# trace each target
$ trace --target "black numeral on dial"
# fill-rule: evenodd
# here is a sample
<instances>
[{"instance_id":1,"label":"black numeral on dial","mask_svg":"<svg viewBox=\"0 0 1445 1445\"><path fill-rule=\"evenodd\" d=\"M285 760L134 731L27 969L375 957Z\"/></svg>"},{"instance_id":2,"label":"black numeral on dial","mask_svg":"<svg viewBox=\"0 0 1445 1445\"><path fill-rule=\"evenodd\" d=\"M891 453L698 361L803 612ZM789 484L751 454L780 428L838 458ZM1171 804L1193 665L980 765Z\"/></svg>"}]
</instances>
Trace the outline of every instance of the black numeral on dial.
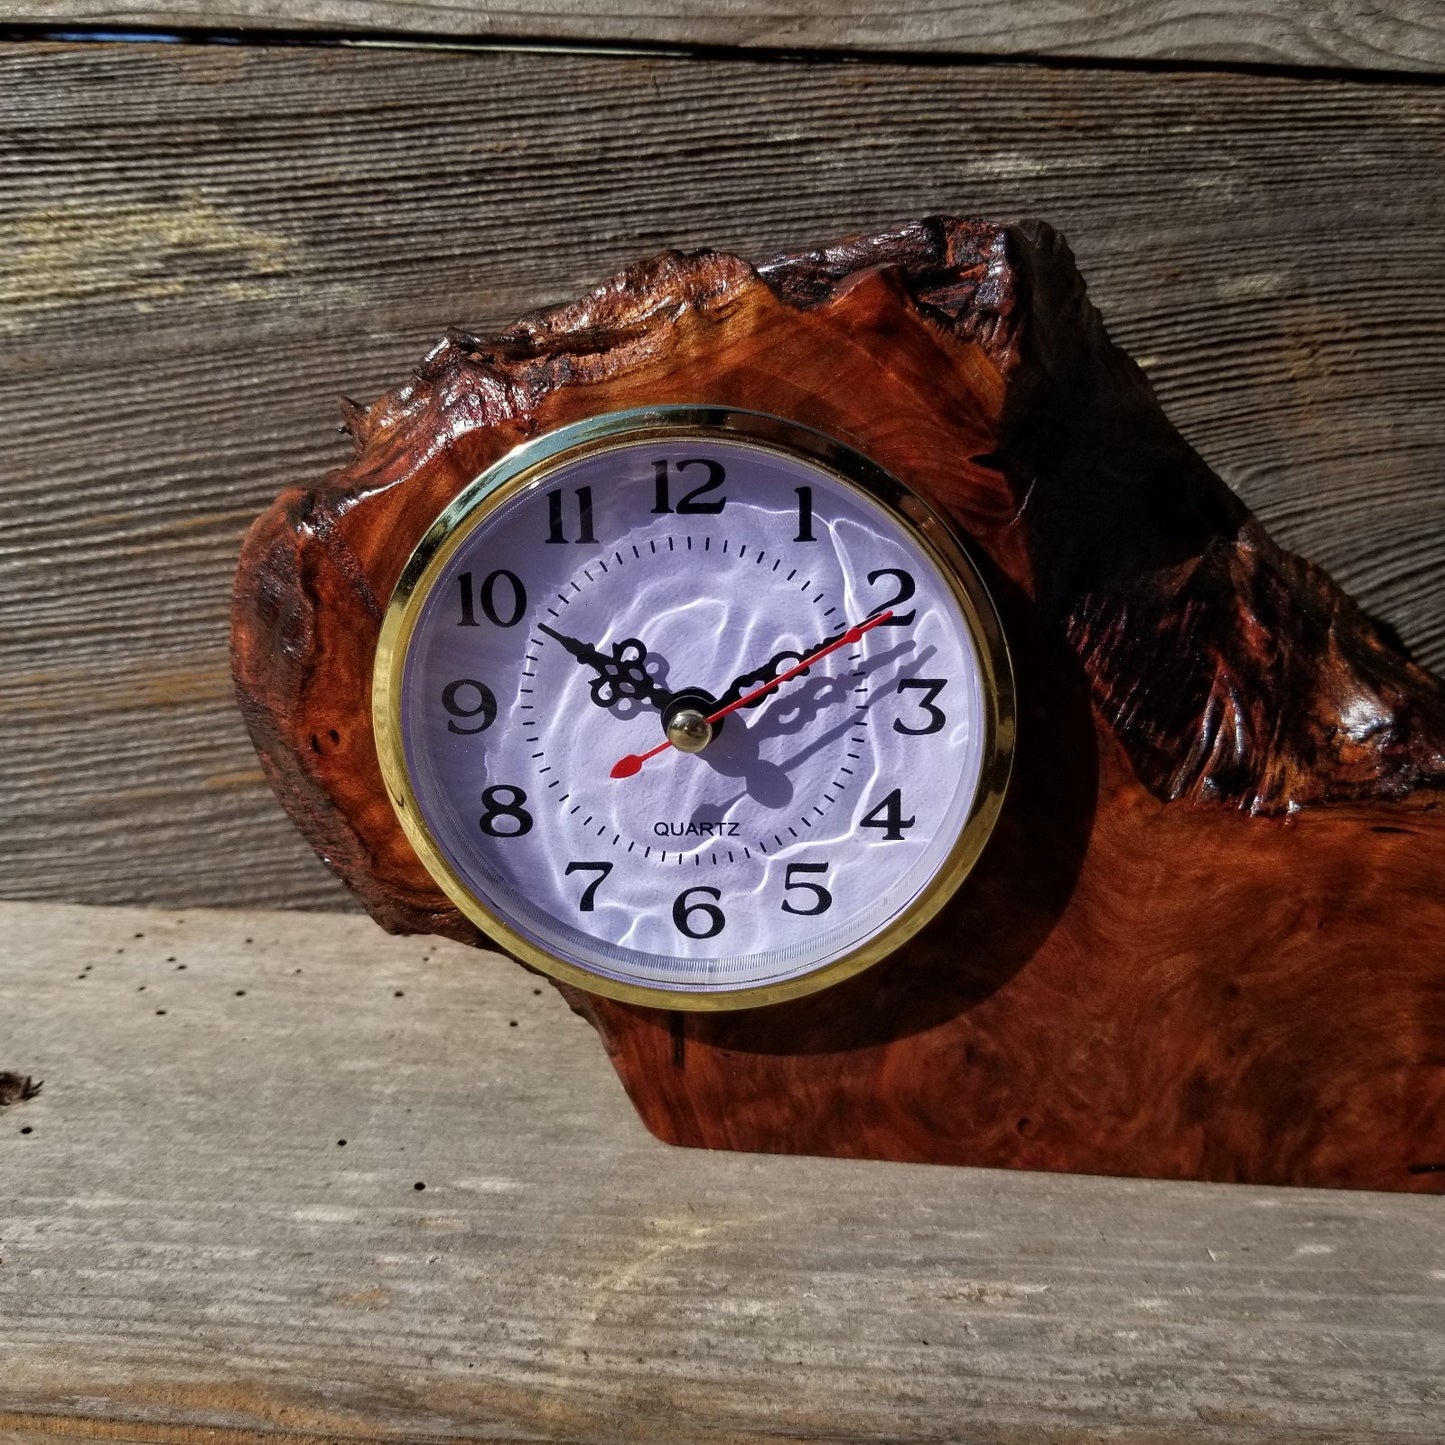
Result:
<instances>
[{"instance_id":1,"label":"black numeral on dial","mask_svg":"<svg viewBox=\"0 0 1445 1445\"><path fill-rule=\"evenodd\" d=\"M549 528L547 544L565 544L569 540L565 534L563 492L560 488L547 493ZM577 489L575 493L579 517L578 543L596 543L596 538L593 531L593 501L591 488L585 486Z\"/></svg>"},{"instance_id":2,"label":"black numeral on dial","mask_svg":"<svg viewBox=\"0 0 1445 1445\"><path fill-rule=\"evenodd\" d=\"M446 685L442 693L442 706L452 716L447 725L450 732L465 735L477 734L486 730L496 720L497 706L495 695L485 684L473 679L460 679ZM476 726L459 726L455 719L476 719ZM474 696L476 705L469 705Z\"/></svg>"},{"instance_id":3,"label":"black numeral on dial","mask_svg":"<svg viewBox=\"0 0 1445 1445\"><path fill-rule=\"evenodd\" d=\"M714 900L721 899L721 890L707 886L699 886L684 890L675 900L672 910L673 921L679 932L690 938L701 940L712 938L720 933L725 925L725 916L715 902L688 902L694 895L706 895ZM693 928L693 920L700 915L706 921L701 928Z\"/></svg>"},{"instance_id":4,"label":"black numeral on dial","mask_svg":"<svg viewBox=\"0 0 1445 1445\"><path fill-rule=\"evenodd\" d=\"M527 595L521 580L513 573L505 569L492 572L483 579L479 595L473 589L473 574L469 571L458 576L461 606L460 626L480 626L473 607L479 602L482 613L493 625L506 628L517 625L525 614L527 607ZM499 610L499 602L509 609L504 617Z\"/></svg>"},{"instance_id":5,"label":"black numeral on dial","mask_svg":"<svg viewBox=\"0 0 1445 1445\"><path fill-rule=\"evenodd\" d=\"M798 907L785 898L781 905L782 911L804 916L816 915L827 911L832 905L833 897L830 891L820 883L810 882L794 876L800 874L826 874L830 864L825 863L794 863L787 866L784 886L786 891L801 890L812 895L811 906Z\"/></svg>"},{"instance_id":6,"label":"black numeral on dial","mask_svg":"<svg viewBox=\"0 0 1445 1445\"><path fill-rule=\"evenodd\" d=\"M901 790L895 788L860 820L860 825L884 830L884 841L902 841L904 830L914 827L916 818L902 816Z\"/></svg>"},{"instance_id":7,"label":"black numeral on dial","mask_svg":"<svg viewBox=\"0 0 1445 1445\"><path fill-rule=\"evenodd\" d=\"M511 785L495 785L484 789L480 797L485 810L479 821L480 830L488 836L496 838L518 837L529 833L533 826L533 819L524 806L527 800L526 791ZM511 826L504 828L498 826L498 820L510 820Z\"/></svg>"},{"instance_id":8,"label":"black numeral on dial","mask_svg":"<svg viewBox=\"0 0 1445 1445\"><path fill-rule=\"evenodd\" d=\"M935 700L946 684L947 679L902 678L897 682L897 692L901 695L907 690L921 691L923 696L915 700L917 705L928 716L924 726L908 726L898 719L893 720L893 730L901 734L915 736L929 735L941 731L945 724L946 717L942 709L935 705Z\"/></svg>"},{"instance_id":9,"label":"black numeral on dial","mask_svg":"<svg viewBox=\"0 0 1445 1445\"><path fill-rule=\"evenodd\" d=\"M611 872L614 866L611 861L574 861L568 863L564 874L568 876L576 872L595 872L597 876L583 888L578 911L587 912L595 911L595 899L598 888Z\"/></svg>"},{"instance_id":10,"label":"black numeral on dial","mask_svg":"<svg viewBox=\"0 0 1445 1445\"><path fill-rule=\"evenodd\" d=\"M679 476L687 468L706 468L707 479L684 494L674 507L670 505L670 485L669 472L674 466L665 459L655 460L655 504L652 514L667 514L674 511L679 515L722 514L726 501L725 497L710 501L699 501L698 498L721 487L725 480L725 468L719 463L710 459L694 458L677 461L674 467Z\"/></svg>"},{"instance_id":11,"label":"black numeral on dial","mask_svg":"<svg viewBox=\"0 0 1445 1445\"><path fill-rule=\"evenodd\" d=\"M813 513L812 487L801 486L794 489L798 499L798 531L794 542L804 543L817 541L812 531Z\"/></svg>"},{"instance_id":12,"label":"black numeral on dial","mask_svg":"<svg viewBox=\"0 0 1445 1445\"><path fill-rule=\"evenodd\" d=\"M895 568L881 568L866 574L869 585L876 585L882 577L893 578L897 588L893 596L875 607L870 616L892 609L894 614L888 621L878 625L887 627L911 626L915 619L915 611L911 610L905 614L898 613L897 609L900 604L913 596L916 590L915 580L907 571Z\"/></svg>"}]
</instances>

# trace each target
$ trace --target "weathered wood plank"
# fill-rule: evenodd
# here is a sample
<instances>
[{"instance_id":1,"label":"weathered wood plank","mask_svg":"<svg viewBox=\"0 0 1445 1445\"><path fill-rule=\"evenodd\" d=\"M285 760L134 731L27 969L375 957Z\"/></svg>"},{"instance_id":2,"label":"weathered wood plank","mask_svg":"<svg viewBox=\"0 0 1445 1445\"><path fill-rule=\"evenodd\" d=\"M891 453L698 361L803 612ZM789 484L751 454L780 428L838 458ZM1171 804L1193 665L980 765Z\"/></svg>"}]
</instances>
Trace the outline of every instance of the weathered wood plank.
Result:
<instances>
[{"instance_id":1,"label":"weathered wood plank","mask_svg":"<svg viewBox=\"0 0 1445 1445\"><path fill-rule=\"evenodd\" d=\"M862 0L740 0L723 7L700 0L545 0L527 5L486 0L227 0L219 5L190 0L98 4L93 0L55 0L43 6L0 0L0 18L69 26L274 30L480 40L652 44L780 49L840 49L904 53L988 55L1439 71L1445 68L1445 18L1433 0L1332 0L1324 5L1305 0L1215 0L1126 0L1101 7L1068 0L946 0L932 5L880 7Z\"/></svg>"},{"instance_id":2,"label":"weathered wood plank","mask_svg":"<svg viewBox=\"0 0 1445 1445\"><path fill-rule=\"evenodd\" d=\"M1241 77L1075 74L1024 67L797 66L484 54L20 45L0 50L0 607L0 763L7 780L0 892L81 900L336 905L345 899L267 795L229 698L224 642L230 573L244 526L284 482L315 475L345 455L332 428L336 393L370 397L398 381L449 322L493 328L667 245L716 245L758 257L932 211L1049 218L1067 233L1116 337L1148 367L1170 416L1283 544L1318 559L1437 669L1445 662L1445 488L1438 462L1445 425L1445 196L1439 183L1445 97L1438 89Z\"/></svg>"},{"instance_id":3,"label":"weathered wood plank","mask_svg":"<svg viewBox=\"0 0 1445 1445\"><path fill-rule=\"evenodd\" d=\"M385 928L479 944L490 938L554 973L566 998L597 1027L639 1113L661 1139L701 1147L1263 1184L1445 1192L1445 682L1409 665L1319 568L1284 553L1167 423L1142 374L1104 336L1077 269L1050 227L938 219L775 260L758 272L731 254L674 255L631 267L588 296L499 334L444 341L411 381L351 416L357 458L307 492L291 489L247 533L236 583L232 638L238 701L285 810ZM377 656L382 609L443 505L523 439L590 416L706 397L718 407L765 412L783 393L789 412L849 441L960 525L1000 607L1018 699L984 702L976 819L990 835L975 869L920 931L874 969L798 980L773 956L768 986L729 996L656 991L743 981L784 931L745 942L747 895L787 888L794 864L765 877L759 854L817 859L834 940L849 926L858 889L887 896L897 885L889 853L847 833L891 817L888 836L932 831L970 753L958 743L891 754L877 740L895 709L872 704L932 654L930 696L955 678L933 603L883 602L852 581L826 621L783 621L793 595L882 563L820 503L814 546L791 545L803 515L778 474L770 490L729 438L695 415L664 444L619 434L600 468L574 458L536 482L555 503L576 492L589 524L564 537L536 500L499 555L484 516L438 573L415 580L404 671ZM594 857L624 915L579 924L594 946L621 945L602 970L543 921L576 921L577 891L552 891L547 858ZM657 451L707 460L730 493L725 517L678 517L650 484ZM700 678L715 721L751 696L760 711L696 762L672 754L660 724ZM703 892L724 904L703 936L727 930L711 974L636 926L676 896L675 925ZM519 578L510 641L458 632L457 596L504 562ZM414 706L458 676L487 679L497 726L474 745ZM640 636L638 687L584 640ZM406 747L371 715L372 671L385 665ZM871 604L909 609L894 637L847 626ZM811 696L801 676L852 636L848 662ZM1019 744L997 816L996 769L1017 715ZM647 705L612 709L591 676ZM506 896L522 891L543 907L532 923ZM809 783L796 767L815 749L830 749ZM747 519L769 491L782 517ZM759 786L758 757L788 785ZM707 632L722 598L729 638ZM514 809L483 783L506 778Z\"/></svg>"},{"instance_id":4,"label":"weathered wood plank","mask_svg":"<svg viewBox=\"0 0 1445 1445\"><path fill-rule=\"evenodd\" d=\"M1421 1198L1183 1185L669 1150L642 1132L589 1029L515 965L449 944L387 938L363 918L4 906L0 1065L45 1077L40 1097L0 1112L0 1438L290 1439L881 1440L1216 1442L1437 1439L1445 1364L1445 1268L1435 1203Z\"/></svg>"}]
</instances>

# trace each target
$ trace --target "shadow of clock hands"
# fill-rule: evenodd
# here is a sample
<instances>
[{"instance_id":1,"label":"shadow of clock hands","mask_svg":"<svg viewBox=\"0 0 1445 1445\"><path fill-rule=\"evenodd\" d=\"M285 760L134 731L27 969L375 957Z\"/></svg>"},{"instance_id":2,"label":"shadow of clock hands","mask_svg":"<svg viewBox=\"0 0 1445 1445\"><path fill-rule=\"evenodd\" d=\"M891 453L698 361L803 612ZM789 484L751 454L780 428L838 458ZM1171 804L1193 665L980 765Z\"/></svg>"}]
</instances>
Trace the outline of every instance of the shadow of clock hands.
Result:
<instances>
[{"instance_id":1,"label":"shadow of clock hands","mask_svg":"<svg viewBox=\"0 0 1445 1445\"><path fill-rule=\"evenodd\" d=\"M768 712L751 724L750 730L760 739L764 737L795 734L807 727L822 713L836 711L852 692L853 679L845 676L809 678L789 686L789 690L774 702Z\"/></svg>"},{"instance_id":2,"label":"shadow of clock hands","mask_svg":"<svg viewBox=\"0 0 1445 1445\"><path fill-rule=\"evenodd\" d=\"M723 816L744 798L749 798L762 807L782 810L790 805L794 791L792 782L783 766L762 757L759 751L760 735L745 726L735 726L718 735L712 746L698 759L722 777L739 779L742 789L709 811L720 811Z\"/></svg>"},{"instance_id":3,"label":"shadow of clock hands","mask_svg":"<svg viewBox=\"0 0 1445 1445\"><path fill-rule=\"evenodd\" d=\"M759 741L772 737L795 734L810 726L821 714L836 712L845 704L854 700L860 689L859 678L870 695L865 707L871 708L880 693L897 681L897 674L879 679L889 666L907 659L916 665L925 663L937 653L931 644L915 657L916 643L911 639L869 659L866 665L838 675L802 676L795 682L785 684L779 694L759 700L771 704L760 716L748 718L744 723L749 735ZM780 765L789 768L813 753L832 732Z\"/></svg>"},{"instance_id":4,"label":"shadow of clock hands","mask_svg":"<svg viewBox=\"0 0 1445 1445\"><path fill-rule=\"evenodd\" d=\"M717 805L724 813L746 797L769 809L785 809L791 804L795 791L789 774L821 751L841 746L847 735L880 700L889 695L906 663L915 667L927 663L937 652L931 645L919 652L911 639L873 658L863 675L868 679L870 692L862 706L855 703L857 680L855 673L803 679L769 710L729 730L701 757L717 774L742 780L743 789ZM795 735L828 712L842 713L834 724L808 740L804 747L777 761L762 758L760 749L771 738ZM853 703L847 712L840 712L844 703Z\"/></svg>"}]
</instances>

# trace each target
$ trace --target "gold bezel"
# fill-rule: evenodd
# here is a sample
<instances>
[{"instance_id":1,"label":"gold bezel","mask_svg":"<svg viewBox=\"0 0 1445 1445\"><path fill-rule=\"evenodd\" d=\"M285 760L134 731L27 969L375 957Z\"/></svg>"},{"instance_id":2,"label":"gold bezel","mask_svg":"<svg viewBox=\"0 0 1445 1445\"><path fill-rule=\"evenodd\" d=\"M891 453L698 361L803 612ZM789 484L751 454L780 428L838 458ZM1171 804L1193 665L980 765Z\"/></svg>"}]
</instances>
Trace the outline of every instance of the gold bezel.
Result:
<instances>
[{"instance_id":1,"label":"gold bezel","mask_svg":"<svg viewBox=\"0 0 1445 1445\"><path fill-rule=\"evenodd\" d=\"M430 875L459 909L507 951L553 977L593 993L632 1003L674 1010L704 1011L760 1007L820 990L855 975L896 950L938 913L975 865L998 817L1011 769L1015 727L1012 664L997 613L982 578L945 520L904 484L862 454L820 431L767 414L703 404L616 411L567 425L521 445L479 474L440 514L410 556L388 604L375 657L372 704L377 751L388 795L403 830ZM866 942L805 975L734 990L672 990L610 979L544 951L481 903L456 873L426 826L409 778L402 741L401 684L410 636L433 581L470 534L501 506L580 456L652 439L675 439L681 434L718 437L786 455L801 455L882 505L911 534L948 581L969 628L982 672L986 730L983 765L973 805L948 857L907 909Z\"/></svg>"}]
</instances>

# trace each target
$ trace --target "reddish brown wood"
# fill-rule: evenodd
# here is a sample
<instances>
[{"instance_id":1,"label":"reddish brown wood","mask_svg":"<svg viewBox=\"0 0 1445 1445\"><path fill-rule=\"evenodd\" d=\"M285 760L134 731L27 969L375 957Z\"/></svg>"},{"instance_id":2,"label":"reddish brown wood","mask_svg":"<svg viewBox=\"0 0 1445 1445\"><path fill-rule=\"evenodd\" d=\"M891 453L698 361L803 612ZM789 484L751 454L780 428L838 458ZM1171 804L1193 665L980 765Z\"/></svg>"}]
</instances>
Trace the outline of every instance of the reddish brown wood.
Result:
<instances>
[{"instance_id":1,"label":"reddish brown wood","mask_svg":"<svg viewBox=\"0 0 1445 1445\"><path fill-rule=\"evenodd\" d=\"M368 407L346 407L357 459L316 486L286 492L249 534L237 581L233 654L240 701L273 785L297 824L385 927L483 941L428 878L391 816L374 755L368 707L371 657L385 600L412 545L458 488L523 438L587 415L642 403L705 402L773 411L847 439L952 514L989 569L1019 673L1020 733L1014 783L985 859L938 921L897 956L829 992L760 1011L684 1017L566 992L598 1029L641 1116L665 1140L714 1147L1227 1180L1442 1191L1445 1184L1445 685L1412 665L1317 567L1282 552L1167 423L1139 370L1107 340L1064 243L1045 226L932 221L753 268L731 255L665 255L611 280L580 301L487 338L451 335L406 384Z\"/></svg>"}]
</instances>

